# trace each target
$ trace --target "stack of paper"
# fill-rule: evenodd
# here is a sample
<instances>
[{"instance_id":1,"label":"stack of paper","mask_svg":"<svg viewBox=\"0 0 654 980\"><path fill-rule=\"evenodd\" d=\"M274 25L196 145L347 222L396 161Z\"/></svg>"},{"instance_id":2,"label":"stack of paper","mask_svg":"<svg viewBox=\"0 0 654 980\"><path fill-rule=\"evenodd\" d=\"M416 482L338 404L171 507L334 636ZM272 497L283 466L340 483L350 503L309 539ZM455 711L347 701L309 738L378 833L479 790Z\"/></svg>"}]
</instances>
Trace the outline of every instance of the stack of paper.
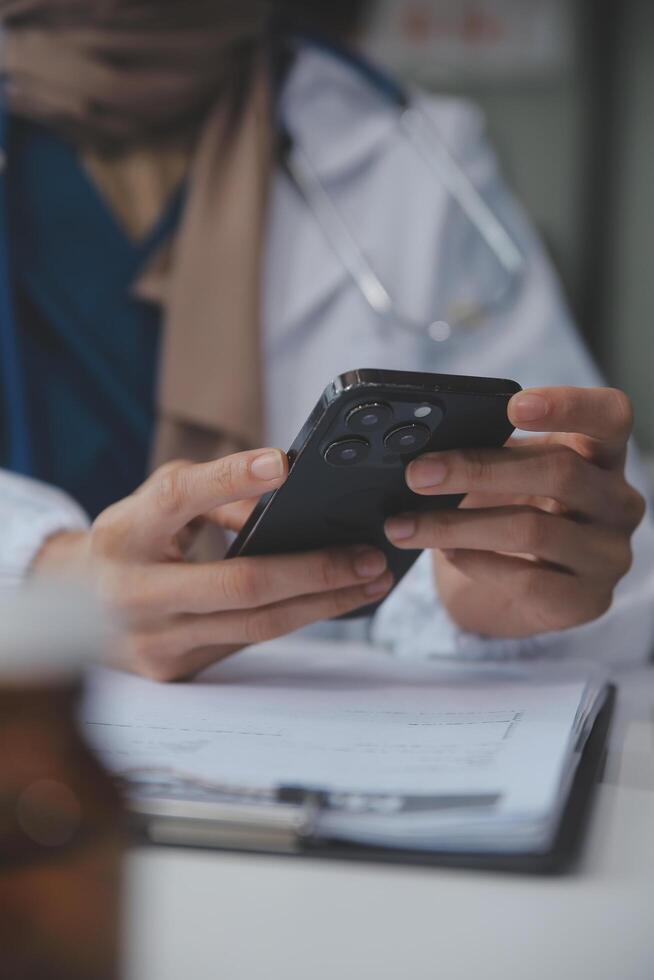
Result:
<instances>
[{"instance_id":1,"label":"stack of paper","mask_svg":"<svg viewBox=\"0 0 654 980\"><path fill-rule=\"evenodd\" d=\"M591 667L537 664L484 666L398 661L371 647L316 644L296 641L249 650L207 672L193 683L162 686L125 674L99 669L92 677L83 716L87 734L108 767L132 781L134 795L153 793L182 799L275 799L281 787L300 787L318 792L323 803L312 832L324 838L401 848L512 853L545 851L551 846L584 743L606 690L606 676Z\"/></svg>"}]
</instances>

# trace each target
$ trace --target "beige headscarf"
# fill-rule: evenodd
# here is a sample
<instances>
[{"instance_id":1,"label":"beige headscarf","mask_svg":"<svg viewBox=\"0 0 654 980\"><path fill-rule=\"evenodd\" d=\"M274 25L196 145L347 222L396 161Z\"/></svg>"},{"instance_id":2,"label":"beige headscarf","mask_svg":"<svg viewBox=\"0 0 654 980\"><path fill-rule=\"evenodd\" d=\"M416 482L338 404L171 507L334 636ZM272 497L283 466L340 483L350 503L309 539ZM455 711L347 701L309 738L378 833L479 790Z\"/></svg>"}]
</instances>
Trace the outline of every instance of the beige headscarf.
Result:
<instances>
[{"instance_id":1,"label":"beige headscarf","mask_svg":"<svg viewBox=\"0 0 654 980\"><path fill-rule=\"evenodd\" d=\"M195 133L184 214L174 240L154 261L135 288L164 307L164 328L158 390L159 423L153 454L155 464L176 456L202 460L260 442L261 397L259 359L260 267L266 189L271 153L267 75L261 55L267 10L266 0L0 0L0 75L12 112L43 122L75 140L83 153L120 154L135 146L165 144L172 134Z\"/></svg>"}]
</instances>

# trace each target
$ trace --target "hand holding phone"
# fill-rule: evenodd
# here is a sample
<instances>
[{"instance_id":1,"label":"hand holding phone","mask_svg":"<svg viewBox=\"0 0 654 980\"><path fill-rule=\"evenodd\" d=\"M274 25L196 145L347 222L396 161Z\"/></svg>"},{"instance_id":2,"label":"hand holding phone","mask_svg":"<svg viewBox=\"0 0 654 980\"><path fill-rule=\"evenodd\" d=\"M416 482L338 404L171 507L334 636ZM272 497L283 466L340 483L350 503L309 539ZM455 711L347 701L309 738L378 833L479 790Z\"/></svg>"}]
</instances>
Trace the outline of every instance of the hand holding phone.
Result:
<instances>
[{"instance_id":1,"label":"hand holding phone","mask_svg":"<svg viewBox=\"0 0 654 980\"><path fill-rule=\"evenodd\" d=\"M288 453L289 475L283 486L261 499L230 549L227 557L295 553L332 546L369 545L384 551L396 585L418 557L419 551L394 548L383 530L386 519L403 512L457 507L463 495L419 496L408 487L405 477L406 465L422 453L454 449L500 447L514 431L507 417L508 400L521 388L516 382L506 380L362 369L338 377L327 388ZM367 615L377 607L374 603L350 615Z\"/></svg>"}]
</instances>

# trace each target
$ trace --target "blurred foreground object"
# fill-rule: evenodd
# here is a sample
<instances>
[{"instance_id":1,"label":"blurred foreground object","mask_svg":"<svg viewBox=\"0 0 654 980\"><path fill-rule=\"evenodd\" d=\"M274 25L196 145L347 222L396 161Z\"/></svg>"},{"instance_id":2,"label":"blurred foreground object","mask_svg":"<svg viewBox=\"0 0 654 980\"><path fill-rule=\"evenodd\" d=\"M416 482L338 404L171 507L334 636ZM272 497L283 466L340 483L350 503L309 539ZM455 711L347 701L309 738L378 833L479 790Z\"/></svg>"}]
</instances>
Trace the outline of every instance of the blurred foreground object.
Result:
<instances>
[{"instance_id":1,"label":"blurred foreground object","mask_svg":"<svg viewBox=\"0 0 654 980\"><path fill-rule=\"evenodd\" d=\"M91 600L76 593L27 589L0 603L0 910L0 977L9 980L117 980L119 973L121 863L125 840L121 803L113 784L80 737L76 716L84 664L102 652L107 640L105 627Z\"/></svg>"}]
</instances>

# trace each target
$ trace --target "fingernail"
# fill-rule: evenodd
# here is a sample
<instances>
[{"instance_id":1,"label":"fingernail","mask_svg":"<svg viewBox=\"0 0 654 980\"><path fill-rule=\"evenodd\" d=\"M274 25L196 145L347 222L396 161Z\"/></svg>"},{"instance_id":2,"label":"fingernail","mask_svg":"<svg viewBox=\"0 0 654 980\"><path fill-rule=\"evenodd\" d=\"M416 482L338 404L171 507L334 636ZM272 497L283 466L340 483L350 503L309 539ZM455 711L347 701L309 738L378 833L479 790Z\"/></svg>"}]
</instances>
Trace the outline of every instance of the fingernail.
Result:
<instances>
[{"instance_id":1,"label":"fingernail","mask_svg":"<svg viewBox=\"0 0 654 980\"><path fill-rule=\"evenodd\" d=\"M400 516L392 518L386 521L385 526L385 531L389 539L398 541L410 538L415 534L417 525L414 517L408 515L406 516Z\"/></svg>"},{"instance_id":2,"label":"fingernail","mask_svg":"<svg viewBox=\"0 0 654 980\"><path fill-rule=\"evenodd\" d=\"M548 401L541 395L525 393L514 397L511 406L511 414L516 421L529 422L536 421L546 416L549 409Z\"/></svg>"},{"instance_id":3,"label":"fingernail","mask_svg":"<svg viewBox=\"0 0 654 980\"><path fill-rule=\"evenodd\" d=\"M387 564L386 558L382 552L372 549L365 549L357 554L354 561L354 566L356 574L363 578L370 578L379 576L385 571Z\"/></svg>"},{"instance_id":4,"label":"fingernail","mask_svg":"<svg viewBox=\"0 0 654 980\"><path fill-rule=\"evenodd\" d=\"M278 479L284 475L285 469L281 452L270 451L262 454L254 459L250 466L251 474L257 479L264 481L270 481Z\"/></svg>"},{"instance_id":5,"label":"fingernail","mask_svg":"<svg viewBox=\"0 0 654 980\"><path fill-rule=\"evenodd\" d=\"M392 578L390 575L386 575L366 585L363 590L365 595L369 597L379 596L387 592L390 588L392 584Z\"/></svg>"},{"instance_id":6,"label":"fingernail","mask_svg":"<svg viewBox=\"0 0 654 980\"><path fill-rule=\"evenodd\" d=\"M412 489L425 489L437 486L443 483L446 477L447 469L444 463L435 460L421 459L410 464L407 470L407 482Z\"/></svg>"}]
</instances>

